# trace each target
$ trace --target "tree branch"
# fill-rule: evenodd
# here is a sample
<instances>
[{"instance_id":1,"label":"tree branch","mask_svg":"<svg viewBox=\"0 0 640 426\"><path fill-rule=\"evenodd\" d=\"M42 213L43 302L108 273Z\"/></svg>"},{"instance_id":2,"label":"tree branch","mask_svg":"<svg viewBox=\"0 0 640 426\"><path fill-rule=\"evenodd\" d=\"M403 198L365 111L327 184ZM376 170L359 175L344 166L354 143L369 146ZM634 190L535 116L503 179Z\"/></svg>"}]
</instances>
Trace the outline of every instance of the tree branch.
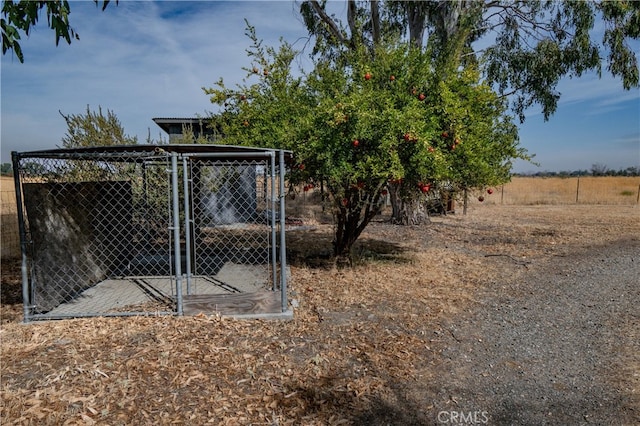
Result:
<instances>
[{"instance_id":1,"label":"tree branch","mask_svg":"<svg viewBox=\"0 0 640 426\"><path fill-rule=\"evenodd\" d=\"M352 41L356 36L357 32L356 21L356 6L355 0L348 0L347 5L347 20L349 27L351 35Z\"/></svg>"},{"instance_id":2,"label":"tree branch","mask_svg":"<svg viewBox=\"0 0 640 426\"><path fill-rule=\"evenodd\" d=\"M409 29L409 38L411 43L415 46L421 48L423 43L426 15L425 5L414 2L404 2Z\"/></svg>"},{"instance_id":3,"label":"tree branch","mask_svg":"<svg viewBox=\"0 0 640 426\"><path fill-rule=\"evenodd\" d=\"M379 9L378 0L371 0L371 9L372 31L373 42L375 46L375 44L379 43L380 39L380 24Z\"/></svg>"},{"instance_id":4,"label":"tree branch","mask_svg":"<svg viewBox=\"0 0 640 426\"><path fill-rule=\"evenodd\" d=\"M320 5L317 0L310 0L309 3L317 14L318 14L322 21L326 23L332 35L337 39L343 44L347 45L348 41L341 32L334 21L326 13L324 9Z\"/></svg>"}]
</instances>

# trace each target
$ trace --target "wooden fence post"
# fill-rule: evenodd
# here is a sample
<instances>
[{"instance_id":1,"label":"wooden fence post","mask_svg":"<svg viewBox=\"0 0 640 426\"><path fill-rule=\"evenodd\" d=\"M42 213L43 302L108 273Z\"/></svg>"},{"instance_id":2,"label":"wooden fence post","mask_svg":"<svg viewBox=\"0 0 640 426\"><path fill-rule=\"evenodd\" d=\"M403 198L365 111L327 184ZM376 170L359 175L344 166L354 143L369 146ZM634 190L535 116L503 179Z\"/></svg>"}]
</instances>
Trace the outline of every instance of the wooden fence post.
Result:
<instances>
[{"instance_id":1,"label":"wooden fence post","mask_svg":"<svg viewBox=\"0 0 640 426\"><path fill-rule=\"evenodd\" d=\"M580 183L580 179L579 176L577 180L576 197L576 201L575 199L576 204L578 204L579 198L579 191Z\"/></svg>"}]
</instances>

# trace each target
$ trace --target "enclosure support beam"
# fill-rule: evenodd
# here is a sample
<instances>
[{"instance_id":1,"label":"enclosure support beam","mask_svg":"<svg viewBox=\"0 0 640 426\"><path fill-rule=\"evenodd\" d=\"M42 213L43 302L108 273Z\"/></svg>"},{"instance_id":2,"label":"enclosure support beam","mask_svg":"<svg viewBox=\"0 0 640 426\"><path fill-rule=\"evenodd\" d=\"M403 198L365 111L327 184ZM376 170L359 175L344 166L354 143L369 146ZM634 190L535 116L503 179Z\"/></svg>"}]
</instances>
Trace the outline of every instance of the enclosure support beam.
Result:
<instances>
[{"instance_id":1,"label":"enclosure support beam","mask_svg":"<svg viewBox=\"0 0 640 426\"><path fill-rule=\"evenodd\" d=\"M188 171L188 160L185 156L183 159L183 186L184 208L184 222L185 236L186 258L186 280L187 294L191 295L191 280L192 276L191 265L191 237L190 224L191 220L190 213L190 203L189 180L190 173Z\"/></svg>"},{"instance_id":2,"label":"enclosure support beam","mask_svg":"<svg viewBox=\"0 0 640 426\"><path fill-rule=\"evenodd\" d=\"M181 252L180 239L180 226L179 215L180 211L179 204L178 163L177 159L178 154L174 152L171 155L171 165L173 210L172 214L173 218L174 257L176 284L176 305L178 315L183 315L182 290Z\"/></svg>"},{"instance_id":3,"label":"enclosure support beam","mask_svg":"<svg viewBox=\"0 0 640 426\"><path fill-rule=\"evenodd\" d=\"M277 281L277 255L276 251L277 249L276 226L276 202L277 204L276 192L275 165L276 167L275 157L275 153L272 153L270 160L270 179L271 189L269 193L271 215L270 219L271 231L271 244L272 248L271 253L272 279L272 291L276 291Z\"/></svg>"},{"instance_id":4,"label":"enclosure support beam","mask_svg":"<svg viewBox=\"0 0 640 426\"><path fill-rule=\"evenodd\" d=\"M19 234L20 236L21 258L21 271L22 285L23 307L23 322L27 323L30 321L31 309L31 299L29 290L27 260L27 246L25 225L23 209L22 194L20 180L20 169L18 153L16 152L12 152L12 158L17 209Z\"/></svg>"},{"instance_id":5,"label":"enclosure support beam","mask_svg":"<svg viewBox=\"0 0 640 426\"><path fill-rule=\"evenodd\" d=\"M259 152L226 152L206 153L184 154L186 157L193 156L200 158L230 158L235 159L239 158L250 159L260 159L274 155L272 151L263 151Z\"/></svg>"},{"instance_id":6,"label":"enclosure support beam","mask_svg":"<svg viewBox=\"0 0 640 426\"><path fill-rule=\"evenodd\" d=\"M286 246L285 223L285 184L284 180L285 168L285 160L284 151L280 149L279 154L279 196L280 204L279 208L280 216L280 272L281 290L282 312L286 312L288 310L287 289L287 274L286 270L287 266L286 259Z\"/></svg>"}]
</instances>

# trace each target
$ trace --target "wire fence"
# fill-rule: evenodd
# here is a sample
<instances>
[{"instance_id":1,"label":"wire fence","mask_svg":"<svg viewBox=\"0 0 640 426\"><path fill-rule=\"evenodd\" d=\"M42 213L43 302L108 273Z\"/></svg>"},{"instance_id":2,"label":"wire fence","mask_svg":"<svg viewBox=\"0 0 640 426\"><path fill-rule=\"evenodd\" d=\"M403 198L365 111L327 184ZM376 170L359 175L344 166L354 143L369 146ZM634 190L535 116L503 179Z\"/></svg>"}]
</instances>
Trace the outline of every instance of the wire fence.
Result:
<instances>
[{"instance_id":1,"label":"wire fence","mask_svg":"<svg viewBox=\"0 0 640 426\"><path fill-rule=\"evenodd\" d=\"M624 177L603 176L599 177L574 177L570 178L520 177L513 178L511 182L497 187L489 188L481 193L477 193L472 201L479 202L480 197L485 204L520 205L573 205L577 204L598 205L637 205L640 201L640 177Z\"/></svg>"},{"instance_id":2,"label":"wire fence","mask_svg":"<svg viewBox=\"0 0 640 426\"><path fill-rule=\"evenodd\" d=\"M282 272L280 249L284 239L277 236L284 231L280 218L282 166L275 163L276 153L271 151L235 152L183 152L185 145L154 149L144 147L126 150L61 152L55 151L16 154L14 164L20 178L16 204L19 235L25 248L24 268L28 273L23 285L25 304L25 320L104 315L182 314L187 302L201 303L194 297L282 290L282 312L286 309L286 284Z\"/></svg>"}]
</instances>

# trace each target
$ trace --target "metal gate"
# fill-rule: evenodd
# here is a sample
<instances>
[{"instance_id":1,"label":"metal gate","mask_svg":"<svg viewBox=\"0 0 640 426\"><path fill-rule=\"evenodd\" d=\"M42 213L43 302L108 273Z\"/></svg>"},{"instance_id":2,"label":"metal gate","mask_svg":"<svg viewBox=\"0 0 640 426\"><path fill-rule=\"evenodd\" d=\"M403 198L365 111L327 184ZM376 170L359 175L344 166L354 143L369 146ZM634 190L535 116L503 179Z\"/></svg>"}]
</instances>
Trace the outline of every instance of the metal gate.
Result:
<instances>
[{"instance_id":1,"label":"metal gate","mask_svg":"<svg viewBox=\"0 0 640 426\"><path fill-rule=\"evenodd\" d=\"M278 313L288 312L284 215L284 193L285 151L212 145L121 146L13 153L22 256L22 276L25 321L90 316L192 314L198 311L224 313L225 301L257 295L271 303L268 312L252 311L247 314L273 314L276 300Z\"/></svg>"}]
</instances>

